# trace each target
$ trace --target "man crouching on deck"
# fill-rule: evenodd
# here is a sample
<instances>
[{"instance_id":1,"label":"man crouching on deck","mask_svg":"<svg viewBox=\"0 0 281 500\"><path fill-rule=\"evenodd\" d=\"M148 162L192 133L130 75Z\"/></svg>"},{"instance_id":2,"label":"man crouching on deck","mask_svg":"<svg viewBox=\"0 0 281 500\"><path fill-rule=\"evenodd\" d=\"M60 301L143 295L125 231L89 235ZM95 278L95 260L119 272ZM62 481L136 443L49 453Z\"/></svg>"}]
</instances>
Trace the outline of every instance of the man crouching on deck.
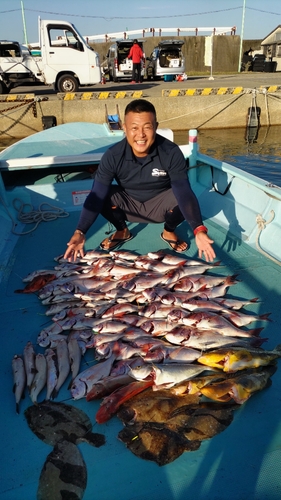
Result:
<instances>
[{"instance_id":1,"label":"man crouching on deck","mask_svg":"<svg viewBox=\"0 0 281 500\"><path fill-rule=\"evenodd\" d=\"M198 200L192 190L188 179L186 161L179 147L167 139L156 133L158 125L154 106L150 102L143 99L130 101L125 110L124 125L125 138L108 149L103 156L97 170L92 189L85 201L77 227L68 244L64 257L70 260L76 260L78 254L84 256L85 235L100 214L117 228L115 233L101 242L100 247L106 251L110 251L133 237L128 228L126 222L157 223L164 222L164 228L161 237L175 252L185 252L188 247L187 243L179 239L175 231L178 225L186 220L192 229L199 252L199 258L205 257L206 261L211 261L216 257L212 245L213 241L207 236L207 229L203 224ZM111 184L114 178L118 184Z\"/></svg>"}]
</instances>

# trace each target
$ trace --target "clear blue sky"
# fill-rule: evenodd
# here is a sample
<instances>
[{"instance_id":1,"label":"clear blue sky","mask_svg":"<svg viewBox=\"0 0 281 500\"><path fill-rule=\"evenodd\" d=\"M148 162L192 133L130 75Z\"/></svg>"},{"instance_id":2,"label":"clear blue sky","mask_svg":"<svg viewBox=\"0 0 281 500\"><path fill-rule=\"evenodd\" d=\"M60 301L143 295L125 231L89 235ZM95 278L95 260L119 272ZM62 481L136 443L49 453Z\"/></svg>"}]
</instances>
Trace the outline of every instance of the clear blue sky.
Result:
<instances>
[{"instance_id":1,"label":"clear blue sky","mask_svg":"<svg viewBox=\"0 0 281 500\"><path fill-rule=\"evenodd\" d=\"M54 19L65 20L73 22L83 36L147 28L198 27L220 27L237 26L236 34L241 36L244 0L140 0L88 0L69 0L65 1L51 0L23 0L26 26L29 43L38 41L37 26L38 15L43 19ZM244 39L263 39L281 23L281 0L245 0ZM11 39L23 42L24 38L21 4L21 0L0 0L0 39Z\"/></svg>"}]
</instances>

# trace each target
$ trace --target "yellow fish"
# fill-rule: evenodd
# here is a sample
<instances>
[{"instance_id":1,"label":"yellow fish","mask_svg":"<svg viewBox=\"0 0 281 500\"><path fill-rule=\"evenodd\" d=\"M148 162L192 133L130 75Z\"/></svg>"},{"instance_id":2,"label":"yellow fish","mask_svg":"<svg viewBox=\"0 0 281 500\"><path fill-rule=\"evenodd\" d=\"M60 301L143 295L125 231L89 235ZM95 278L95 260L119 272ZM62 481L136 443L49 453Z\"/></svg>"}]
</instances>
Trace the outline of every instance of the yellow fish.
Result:
<instances>
[{"instance_id":1,"label":"yellow fish","mask_svg":"<svg viewBox=\"0 0 281 500\"><path fill-rule=\"evenodd\" d=\"M278 345L274 350L268 351L261 349L248 347L250 348L223 348L213 351L207 352L198 358L197 362L210 367L218 368L229 373L251 368L256 368L267 365L274 360L281 356L281 345Z\"/></svg>"},{"instance_id":2,"label":"yellow fish","mask_svg":"<svg viewBox=\"0 0 281 500\"><path fill-rule=\"evenodd\" d=\"M238 404L242 404L250 398L252 394L265 388L271 383L270 378L276 370L276 365L269 365L271 366L256 370L248 370L225 380L215 382L201 388L201 394L213 400L223 402L227 402L233 399Z\"/></svg>"}]
</instances>

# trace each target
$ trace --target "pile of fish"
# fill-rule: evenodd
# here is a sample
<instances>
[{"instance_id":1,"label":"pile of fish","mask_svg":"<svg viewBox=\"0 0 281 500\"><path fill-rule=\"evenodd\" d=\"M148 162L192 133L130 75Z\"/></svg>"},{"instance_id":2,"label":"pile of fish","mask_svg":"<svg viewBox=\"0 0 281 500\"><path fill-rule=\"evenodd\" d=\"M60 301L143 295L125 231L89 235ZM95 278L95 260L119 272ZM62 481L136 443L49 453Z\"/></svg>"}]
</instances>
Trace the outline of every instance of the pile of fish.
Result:
<instances>
[{"instance_id":1,"label":"pile of fish","mask_svg":"<svg viewBox=\"0 0 281 500\"><path fill-rule=\"evenodd\" d=\"M27 343L23 356L17 355L13 358L14 385L17 408L26 386L33 403L37 403L38 394L46 387L45 401L55 398L71 372L70 393L74 400L86 397L87 401L103 398L95 419L99 423L105 423L116 413L125 426L118 436L136 455L163 465L172 461L185 451L197 449L202 441L220 432L231 422L233 411L254 393L268 386L272 375L276 369L276 360L281 354L280 345L270 351L260 347L268 339L260 337L263 327L247 328L252 322L269 322L269 314L258 315L241 311L245 306L257 302L257 298L246 300L227 298L226 291L237 282L237 276L222 276L220 263L210 264L161 251L140 255L126 251L112 251L108 253L93 250L75 263L70 263L58 256L53 270L38 270L24 279L27 284L21 293L37 293L42 303L47 306L46 315L53 321L39 332L37 342L46 352L36 354L31 343ZM81 371L81 361L87 352L87 368ZM89 352L93 353L89 362Z\"/></svg>"}]
</instances>

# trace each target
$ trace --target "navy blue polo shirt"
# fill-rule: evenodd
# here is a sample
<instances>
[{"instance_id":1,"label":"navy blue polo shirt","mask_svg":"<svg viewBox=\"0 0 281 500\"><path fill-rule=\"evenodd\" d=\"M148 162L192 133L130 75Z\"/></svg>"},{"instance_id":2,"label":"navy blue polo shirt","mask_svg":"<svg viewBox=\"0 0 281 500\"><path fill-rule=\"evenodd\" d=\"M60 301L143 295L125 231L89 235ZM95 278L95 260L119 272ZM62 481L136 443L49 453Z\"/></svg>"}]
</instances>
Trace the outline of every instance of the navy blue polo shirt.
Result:
<instances>
[{"instance_id":1,"label":"navy blue polo shirt","mask_svg":"<svg viewBox=\"0 0 281 500\"><path fill-rule=\"evenodd\" d=\"M108 186L115 180L132 198L140 202L144 202L152 198L171 187L172 182L187 179L187 165L184 157L179 147L171 141L156 133L156 139L149 153L146 157L139 158L134 155L130 146L125 138L121 141L108 149L103 156L100 164L96 173L95 179L101 183Z\"/></svg>"}]
</instances>

